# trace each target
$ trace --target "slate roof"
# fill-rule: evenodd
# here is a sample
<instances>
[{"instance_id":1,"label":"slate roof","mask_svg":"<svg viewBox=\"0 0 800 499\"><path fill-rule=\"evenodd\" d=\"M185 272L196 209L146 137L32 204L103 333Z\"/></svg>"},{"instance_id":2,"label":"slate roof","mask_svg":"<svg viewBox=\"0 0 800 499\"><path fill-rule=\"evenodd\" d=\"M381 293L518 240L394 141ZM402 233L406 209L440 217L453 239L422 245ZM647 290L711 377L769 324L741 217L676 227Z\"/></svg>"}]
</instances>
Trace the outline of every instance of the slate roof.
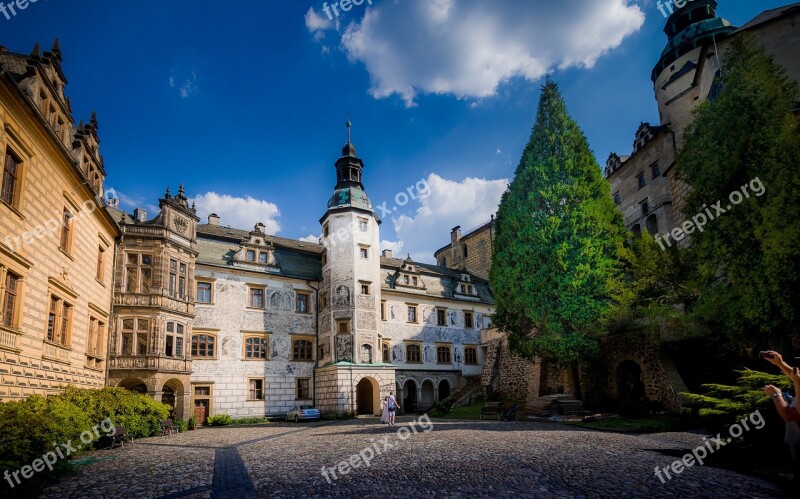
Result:
<instances>
[{"instance_id":1,"label":"slate roof","mask_svg":"<svg viewBox=\"0 0 800 499\"><path fill-rule=\"evenodd\" d=\"M736 32L748 30L754 27L771 21L777 19L794 11L796 12L800 11L800 2L773 9L764 11L747 23L739 28Z\"/></svg>"},{"instance_id":2,"label":"slate roof","mask_svg":"<svg viewBox=\"0 0 800 499\"><path fill-rule=\"evenodd\" d=\"M0 71L7 72L19 76L26 74L27 70L27 55L20 54L12 52L0 52Z\"/></svg>"},{"instance_id":3,"label":"slate roof","mask_svg":"<svg viewBox=\"0 0 800 499\"><path fill-rule=\"evenodd\" d=\"M468 272L425 263L413 262L419 269L421 279L426 289L415 290L407 288L396 289L391 287L392 278L402 265L404 260L393 258L381 257L381 288L385 290L404 293L412 296L416 295L434 298L444 298L458 300L467 303L480 303L493 305L495 302L488 282L470 274L470 283L474 285L478 295L478 300L459 297L454 293L462 274L468 274Z\"/></svg>"}]
</instances>

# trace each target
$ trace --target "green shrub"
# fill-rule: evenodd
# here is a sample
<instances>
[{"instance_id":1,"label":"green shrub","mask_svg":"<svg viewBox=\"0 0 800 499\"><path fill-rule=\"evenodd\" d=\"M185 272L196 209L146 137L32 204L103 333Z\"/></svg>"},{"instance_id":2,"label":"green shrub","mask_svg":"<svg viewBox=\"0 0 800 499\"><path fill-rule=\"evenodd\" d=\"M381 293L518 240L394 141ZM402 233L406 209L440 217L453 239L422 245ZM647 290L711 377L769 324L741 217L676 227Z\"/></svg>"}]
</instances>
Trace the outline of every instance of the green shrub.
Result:
<instances>
[{"instance_id":1,"label":"green shrub","mask_svg":"<svg viewBox=\"0 0 800 499\"><path fill-rule=\"evenodd\" d=\"M178 419L175 423L175 425L177 428L179 432L183 432L187 431L189 426L187 422L188 421L186 421L182 419Z\"/></svg>"},{"instance_id":2,"label":"green shrub","mask_svg":"<svg viewBox=\"0 0 800 499\"><path fill-rule=\"evenodd\" d=\"M221 414L217 415L212 415L207 418L207 424L210 426L224 426L229 425L233 423L233 418L228 414Z\"/></svg>"},{"instance_id":3,"label":"green shrub","mask_svg":"<svg viewBox=\"0 0 800 499\"><path fill-rule=\"evenodd\" d=\"M268 423L267 418L263 417L246 417L244 418L234 419L231 424L238 425L246 425L261 424Z\"/></svg>"},{"instance_id":4,"label":"green shrub","mask_svg":"<svg viewBox=\"0 0 800 499\"><path fill-rule=\"evenodd\" d=\"M196 415L192 415L188 420L187 422L188 428L193 430L196 429L197 425L197 419Z\"/></svg>"}]
</instances>

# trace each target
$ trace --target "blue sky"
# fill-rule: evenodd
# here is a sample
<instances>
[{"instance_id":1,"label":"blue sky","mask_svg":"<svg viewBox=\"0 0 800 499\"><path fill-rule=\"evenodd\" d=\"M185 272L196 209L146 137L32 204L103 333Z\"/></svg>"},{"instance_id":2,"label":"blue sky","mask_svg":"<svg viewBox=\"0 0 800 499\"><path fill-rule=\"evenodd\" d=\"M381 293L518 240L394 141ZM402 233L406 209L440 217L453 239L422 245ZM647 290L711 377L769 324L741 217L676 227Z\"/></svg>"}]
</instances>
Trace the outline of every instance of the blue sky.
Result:
<instances>
[{"instance_id":1,"label":"blue sky","mask_svg":"<svg viewBox=\"0 0 800 499\"><path fill-rule=\"evenodd\" d=\"M394 197L424 178L433 191L426 199L409 203L384 218L381 235L385 246L430 262L433 251L449 242L449 229L459 223L466 230L488 219L516 166L534 120L542 73L551 72L562 88L569 110L586 134L601 165L611 151L628 153L640 121L658 122L649 74L665 44L664 19L652 1L598 0L373 0L329 20L321 2L300 0L127 2L92 0L39 0L8 20L0 14L0 43L15 52L29 52L37 40L47 49L56 36L60 39L74 118L87 120L93 109L97 111L108 186L120 193L124 208L149 207L151 211L166 187L185 183L188 196L196 198L202 216L213 210L222 215L222 223L248 229L259 220L280 236L294 238L314 236L336 179L333 165L346 138L344 122L351 114L353 141L366 165L363 182L373 203L395 206ZM718 13L735 25L742 25L760 11L790 3L786 1L721 0Z\"/></svg>"}]
</instances>

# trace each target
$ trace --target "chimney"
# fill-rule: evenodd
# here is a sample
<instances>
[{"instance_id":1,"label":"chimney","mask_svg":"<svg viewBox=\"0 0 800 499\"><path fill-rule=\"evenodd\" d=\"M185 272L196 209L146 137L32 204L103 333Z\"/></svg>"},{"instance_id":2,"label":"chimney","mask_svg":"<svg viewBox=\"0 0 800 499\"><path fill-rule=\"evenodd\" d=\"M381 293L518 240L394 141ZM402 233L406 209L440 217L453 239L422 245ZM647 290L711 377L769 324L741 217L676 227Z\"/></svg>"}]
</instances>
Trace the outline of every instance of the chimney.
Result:
<instances>
[{"instance_id":1,"label":"chimney","mask_svg":"<svg viewBox=\"0 0 800 499\"><path fill-rule=\"evenodd\" d=\"M208 225L219 226L220 224L220 217L215 213L211 213L208 217Z\"/></svg>"},{"instance_id":2,"label":"chimney","mask_svg":"<svg viewBox=\"0 0 800 499\"><path fill-rule=\"evenodd\" d=\"M393 258L393 251L390 249L384 249L382 252L382 256L388 258Z\"/></svg>"},{"instance_id":3,"label":"chimney","mask_svg":"<svg viewBox=\"0 0 800 499\"><path fill-rule=\"evenodd\" d=\"M451 244L453 247L457 246L457 245L461 238L461 226L457 226L452 229L451 230Z\"/></svg>"},{"instance_id":4,"label":"chimney","mask_svg":"<svg viewBox=\"0 0 800 499\"><path fill-rule=\"evenodd\" d=\"M142 223L147 221L147 211L141 208L136 208L134 211L133 217L136 222Z\"/></svg>"},{"instance_id":5,"label":"chimney","mask_svg":"<svg viewBox=\"0 0 800 499\"><path fill-rule=\"evenodd\" d=\"M255 231L263 235L266 235L265 225L262 223L260 222L255 225Z\"/></svg>"}]
</instances>

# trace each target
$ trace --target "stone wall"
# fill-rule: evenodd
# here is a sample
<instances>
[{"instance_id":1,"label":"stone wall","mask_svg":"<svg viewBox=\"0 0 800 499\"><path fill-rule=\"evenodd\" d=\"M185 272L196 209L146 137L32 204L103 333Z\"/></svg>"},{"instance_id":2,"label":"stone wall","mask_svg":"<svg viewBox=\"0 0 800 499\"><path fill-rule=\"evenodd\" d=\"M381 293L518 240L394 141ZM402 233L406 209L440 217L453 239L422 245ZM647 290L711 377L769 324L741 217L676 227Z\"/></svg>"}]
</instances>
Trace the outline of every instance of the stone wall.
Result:
<instances>
[{"instance_id":1,"label":"stone wall","mask_svg":"<svg viewBox=\"0 0 800 499\"><path fill-rule=\"evenodd\" d=\"M498 396L516 401L523 401L527 399L530 392L538 382L538 371L535 363L510 351L506 338L496 337L490 340L484 346L486 350L486 359L481 377L481 383L488 395L492 397Z\"/></svg>"}]
</instances>

